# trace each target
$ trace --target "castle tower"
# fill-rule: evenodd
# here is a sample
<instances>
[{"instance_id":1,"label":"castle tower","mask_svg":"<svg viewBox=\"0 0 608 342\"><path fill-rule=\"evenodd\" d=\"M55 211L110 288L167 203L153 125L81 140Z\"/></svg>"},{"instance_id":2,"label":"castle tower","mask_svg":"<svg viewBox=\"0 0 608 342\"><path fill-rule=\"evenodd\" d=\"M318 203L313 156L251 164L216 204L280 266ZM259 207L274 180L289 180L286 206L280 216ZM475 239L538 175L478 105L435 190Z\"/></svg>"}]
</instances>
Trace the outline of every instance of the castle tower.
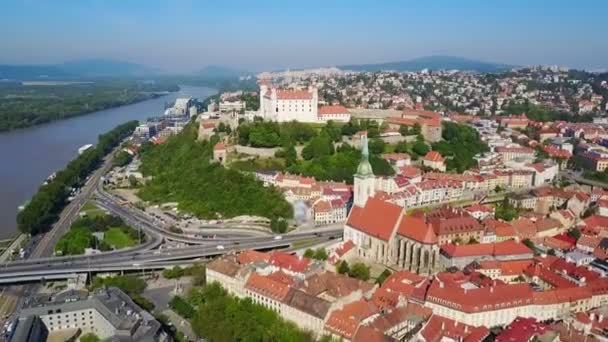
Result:
<instances>
[{"instance_id":1,"label":"castle tower","mask_svg":"<svg viewBox=\"0 0 608 342\"><path fill-rule=\"evenodd\" d=\"M362 135L362 153L361 160L357 168L357 172L354 176L354 205L361 207L364 206L368 198L374 196L375 192L375 177L373 173L372 167L369 161L369 155L367 135Z\"/></svg>"}]
</instances>

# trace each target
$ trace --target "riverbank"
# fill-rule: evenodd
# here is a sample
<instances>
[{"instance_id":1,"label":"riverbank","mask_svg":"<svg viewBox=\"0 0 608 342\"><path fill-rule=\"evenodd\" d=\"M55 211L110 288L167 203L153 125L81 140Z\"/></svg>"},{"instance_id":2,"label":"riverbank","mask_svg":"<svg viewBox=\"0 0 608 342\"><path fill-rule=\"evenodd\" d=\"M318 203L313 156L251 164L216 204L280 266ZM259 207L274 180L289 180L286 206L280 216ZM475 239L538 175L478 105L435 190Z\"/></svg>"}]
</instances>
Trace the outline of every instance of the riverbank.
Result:
<instances>
[{"instance_id":1,"label":"riverbank","mask_svg":"<svg viewBox=\"0 0 608 342\"><path fill-rule=\"evenodd\" d=\"M144 83L133 81L110 80L83 84L67 85L47 85L43 86L35 85L26 86L22 85L6 86L0 87L0 133L84 115L100 111L119 107L153 99L167 95L167 92L178 92L180 87L176 84L162 83Z\"/></svg>"},{"instance_id":2,"label":"riverbank","mask_svg":"<svg viewBox=\"0 0 608 342\"><path fill-rule=\"evenodd\" d=\"M93 143L97 140L98 135L109 130L119 124L131 120L138 120L143 121L152 116L159 115L164 111L165 103L172 103L177 97L186 96L191 96L202 100L216 93L216 89L211 88L186 86L180 85L180 90L160 97L128 105L105 110L27 128L0 133L0 153L5 161L0 169L0 186L3 190L0 200L0 239L12 236L17 232L16 218L18 206L31 198L41 184L51 173L64 168L68 162L76 157L78 148L86 144Z\"/></svg>"}]
</instances>

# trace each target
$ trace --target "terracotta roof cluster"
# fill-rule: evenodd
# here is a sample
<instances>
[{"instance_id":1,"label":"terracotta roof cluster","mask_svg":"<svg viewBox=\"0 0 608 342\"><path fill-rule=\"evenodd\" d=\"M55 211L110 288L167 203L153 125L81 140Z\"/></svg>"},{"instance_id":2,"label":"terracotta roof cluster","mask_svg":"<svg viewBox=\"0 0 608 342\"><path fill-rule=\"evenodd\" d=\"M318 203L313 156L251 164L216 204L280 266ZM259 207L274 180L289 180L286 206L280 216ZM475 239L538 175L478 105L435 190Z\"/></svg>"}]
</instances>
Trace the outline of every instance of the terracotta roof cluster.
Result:
<instances>
[{"instance_id":1,"label":"terracotta roof cluster","mask_svg":"<svg viewBox=\"0 0 608 342\"><path fill-rule=\"evenodd\" d=\"M424 160L426 161L433 162L444 162L444 159L440 153L436 151L430 151L424 156Z\"/></svg>"},{"instance_id":2,"label":"terracotta roof cluster","mask_svg":"<svg viewBox=\"0 0 608 342\"><path fill-rule=\"evenodd\" d=\"M246 265L251 264L257 262L268 262L270 258L270 254L252 250L247 250L238 254L236 257L237 262L242 265Z\"/></svg>"},{"instance_id":3,"label":"terracotta roof cluster","mask_svg":"<svg viewBox=\"0 0 608 342\"><path fill-rule=\"evenodd\" d=\"M401 217L403 209L399 206L393 203L387 202L375 197L370 197L363 208L355 206L352 208L346 224L351 227L372 236L385 241L389 240L395 227L398 223Z\"/></svg>"},{"instance_id":4,"label":"terracotta roof cluster","mask_svg":"<svg viewBox=\"0 0 608 342\"><path fill-rule=\"evenodd\" d=\"M447 206L442 207L432 211L427 214L427 222L431 224L437 236L455 234L468 232L483 231L484 229L478 221L466 211L461 209Z\"/></svg>"},{"instance_id":5,"label":"terracotta roof cluster","mask_svg":"<svg viewBox=\"0 0 608 342\"><path fill-rule=\"evenodd\" d=\"M442 246L441 249L445 255L452 258L463 257L490 256L498 257L503 256L529 256L530 259L533 253L527 246L520 242L512 240L501 241L503 242L491 243L459 245L450 243Z\"/></svg>"},{"instance_id":6,"label":"terracotta roof cluster","mask_svg":"<svg viewBox=\"0 0 608 342\"><path fill-rule=\"evenodd\" d=\"M608 229L608 217L597 215L593 215L583 219L582 225L584 233L585 231L589 235L599 235L600 232Z\"/></svg>"},{"instance_id":7,"label":"terracotta roof cluster","mask_svg":"<svg viewBox=\"0 0 608 342\"><path fill-rule=\"evenodd\" d=\"M431 224L427 223L424 216L416 215L411 215L403 218L400 223L398 229L397 233L412 240L417 241L424 244L436 244L438 240L436 235Z\"/></svg>"},{"instance_id":8,"label":"terracotta roof cluster","mask_svg":"<svg viewBox=\"0 0 608 342\"><path fill-rule=\"evenodd\" d=\"M222 258L217 258L208 263L206 266L207 269L217 272L230 277L234 277L239 271L240 267L233 258L225 257L220 257Z\"/></svg>"},{"instance_id":9,"label":"terracotta roof cluster","mask_svg":"<svg viewBox=\"0 0 608 342\"><path fill-rule=\"evenodd\" d=\"M421 169L414 166L404 166L399 169L399 174L404 176L405 177L410 179L412 178L416 178L422 176L422 171Z\"/></svg>"},{"instance_id":10,"label":"terracotta roof cluster","mask_svg":"<svg viewBox=\"0 0 608 342\"><path fill-rule=\"evenodd\" d=\"M298 273L302 273L306 272L308 268L311 263L311 260L305 257L301 257L280 251L273 251L270 255L270 257L268 261L269 263L282 269Z\"/></svg>"},{"instance_id":11,"label":"terracotta roof cluster","mask_svg":"<svg viewBox=\"0 0 608 342\"><path fill-rule=\"evenodd\" d=\"M477 327L468 325L434 314L422 329L419 334L428 342L439 342L444 340L444 338L455 341L472 342L482 342L490 333L489 329L483 326Z\"/></svg>"},{"instance_id":12,"label":"terracotta roof cluster","mask_svg":"<svg viewBox=\"0 0 608 342\"><path fill-rule=\"evenodd\" d=\"M347 339L351 340L355 334L361 321L379 312L379 309L372 303L363 299L344 305L341 309L332 311L325 325L326 329L337 335L341 336Z\"/></svg>"},{"instance_id":13,"label":"terracotta roof cluster","mask_svg":"<svg viewBox=\"0 0 608 342\"><path fill-rule=\"evenodd\" d=\"M313 274L306 279L296 284L295 288L314 296L323 296L329 298L338 298L350 295L352 293L361 290L364 294L372 290L374 286L371 284L360 280L343 275L331 272L324 272L320 274Z\"/></svg>"},{"instance_id":14,"label":"terracotta roof cluster","mask_svg":"<svg viewBox=\"0 0 608 342\"><path fill-rule=\"evenodd\" d=\"M341 105L330 105L328 106L322 106L318 108L318 116L330 115L343 114L347 114L349 113L346 107L345 107Z\"/></svg>"},{"instance_id":15,"label":"terracotta roof cluster","mask_svg":"<svg viewBox=\"0 0 608 342\"><path fill-rule=\"evenodd\" d=\"M271 298L278 301L284 301L290 289L289 285L266 276L260 275L254 272L249 277L246 282L245 287L247 289L260 294L266 297Z\"/></svg>"},{"instance_id":16,"label":"terracotta roof cluster","mask_svg":"<svg viewBox=\"0 0 608 342\"><path fill-rule=\"evenodd\" d=\"M331 306L331 303L323 299L313 296L302 291L297 290L292 288L288 292L284 299L284 303L292 307L301 311L309 314L315 317L323 320L327 315Z\"/></svg>"},{"instance_id":17,"label":"terracotta roof cluster","mask_svg":"<svg viewBox=\"0 0 608 342\"><path fill-rule=\"evenodd\" d=\"M409 160L412 158L406 153L384 153L383 155L382 153L382 158L388 161L393 162L399 161L402 160Z\"/></svg>"},{"instance_id":18,"label":"terracotta roof cluster","mask_svg":"<svg viewBox=\"0 0 608 342\"><path fill-rule=\"evenodd\" d=\"M384 334L386 332L404 324L404 323L409 321L411 325L414 325L429 318L432 314L432 310L423 306L412 303L409 303L407 306L396 308L386 312L382 312L370 322L360 325L354 337L353 341L368 342L385 342L387 339Z\"/></svg>"},{"instance_id":19,"label":"terracotta roof cluster","mask_svg":"<svg viewBox=\"0 0 608 342\"><path fill-rule=\"evenodd\" d=\"M300 90L280 89L276 89L277 99L284 100L308 100L312 99L312 93L307 90Z\"/></svg>"},{"instance_id":20,"label":"terracotta roof cluster","mask_svg":"<svg viewBox=\"0 0 608 342\"><path fill-rule=\"evenodd\" d=\"M534 337L544 334L547 330L547 326L539 322L534 318L530 317L530 318L517 317L514 321L509 324L498 336L497 334L495 341L498 342L529 341Z\"/></svg>"},{"instance_id":21,"label":"terracotta roof cluster","mask_svg":"<svg viewBox=\"0 0 608 342\"><path fill-rule=\"evenodd\" d=\"M330 254L328 261L333 264L334 264L347 253L355 247L355 245L353 241L352 240L348 240L344 242Z\"/></svg>"},{"instance_id":22,"label":"terracotta roof cluster","mask_svg":"<svg viewBox=\"0 0 608 342\"><path fill-rule=\"evenodd\" d=\"M527 147L511 147L501 146L495 148L495 151L500 154L501 153L509 153L528 154L533 154L535 153L534 149Z\"/></svg>"},{"instance_id":23,"label":"terracotta roof cluster","mask_svg":"<svg viewBox=\"0 0 608 342\"><path fill-rule=\"evenodd\" d=\"M495 269L500 270L500 276L513 276L522 275L527 268L534 262L531 260L507 260L503 261L495 260L487 260L485 261L480 261L479 263L480 269L485 270L491 270Z\"/></svg>"},{"instance_id":24,"label":"terracotta roof cluster","mask_svg":"<svg viewBox=\"0 0 608 342\"><path fill-rule=\"evenodd\" d=\"M470 213L478 212L487 213L493 213L494 211L493 209L485 205L478 203L476 203L470 206L465 209L466 210Z\"/></svg>"},{"instance_id":25,"label":"terracotta roof cluster","mask_svg":"<svg viewBox=\"0 0 608 342\"><path fill-rule=\"evenodd\" d=\"M550 157L557 158L569 159L573 156L572 155L569 151L555 147L555 146L548 145L543 148L543 149Z\"/></svg>"},{"instance_id":26,"label":"terracotta roof cluster","mask_svg":"<svg viewBox=\"0 0 608 342\"><path fill-rule=\"evenodd\" d=\"M426 300L441 306L446 306L456 310L469 313L484 312L532 304L532 297L533 291L529 284L524 283L505 285L501 285L469 289L435 280L428 289Z\"/></svg>"}]
</instances>

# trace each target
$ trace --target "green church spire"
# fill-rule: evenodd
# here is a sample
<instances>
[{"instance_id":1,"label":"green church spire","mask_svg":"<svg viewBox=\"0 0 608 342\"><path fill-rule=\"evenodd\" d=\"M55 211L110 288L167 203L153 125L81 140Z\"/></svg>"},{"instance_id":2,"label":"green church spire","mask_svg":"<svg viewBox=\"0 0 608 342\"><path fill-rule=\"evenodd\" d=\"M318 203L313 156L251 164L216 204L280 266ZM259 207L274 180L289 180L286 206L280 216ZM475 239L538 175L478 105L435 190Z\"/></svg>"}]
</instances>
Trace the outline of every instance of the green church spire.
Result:
<instances>
[{"instance_id":1,"label":"green church spire","mask_svg":"<svg viewBox=\"0 0 608 342\"><path fill-rule=\"evenodd\" d=\"M373 171L370 163L369 162L369 152L367 135L363 135L361 139L362 150L361 155L361 160L358 166L357 171L357 175L362 176L373 176Z\"/></svg>"}]
</instances>

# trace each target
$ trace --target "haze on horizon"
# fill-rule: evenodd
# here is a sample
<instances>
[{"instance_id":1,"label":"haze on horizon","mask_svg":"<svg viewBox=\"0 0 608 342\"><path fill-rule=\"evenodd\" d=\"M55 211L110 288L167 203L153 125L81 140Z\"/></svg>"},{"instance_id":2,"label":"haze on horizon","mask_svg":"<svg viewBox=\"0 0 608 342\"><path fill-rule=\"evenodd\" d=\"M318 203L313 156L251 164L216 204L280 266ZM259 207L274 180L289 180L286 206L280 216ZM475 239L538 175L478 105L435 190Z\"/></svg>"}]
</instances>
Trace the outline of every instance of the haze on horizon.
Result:
<instances>
[{"instance_id":1,"label":"haze on horizon","mask_svg":"<svg viewBox=\"0 0 608 342\"><path fill-rule=\"evenodd\" d=\"M608 47L605 43L605 31L600 28L608 10L608 2L587 0L575 1L529 1L519 0L499 2L478 0L456 1L330 1L314 0L293 2L232 0L222 1L156 0L142 1L66 0L62 1L5 0L0 7L0 64L49 64L80 59L100 58L130 61L158 68L168 72L187 72L199 70L207 65L225 65L256 71L283 68L296 68L396 61L431 55L448 55L515 65L554 64L591 70L608 69Z\"/></svg>"}]
</instances>

